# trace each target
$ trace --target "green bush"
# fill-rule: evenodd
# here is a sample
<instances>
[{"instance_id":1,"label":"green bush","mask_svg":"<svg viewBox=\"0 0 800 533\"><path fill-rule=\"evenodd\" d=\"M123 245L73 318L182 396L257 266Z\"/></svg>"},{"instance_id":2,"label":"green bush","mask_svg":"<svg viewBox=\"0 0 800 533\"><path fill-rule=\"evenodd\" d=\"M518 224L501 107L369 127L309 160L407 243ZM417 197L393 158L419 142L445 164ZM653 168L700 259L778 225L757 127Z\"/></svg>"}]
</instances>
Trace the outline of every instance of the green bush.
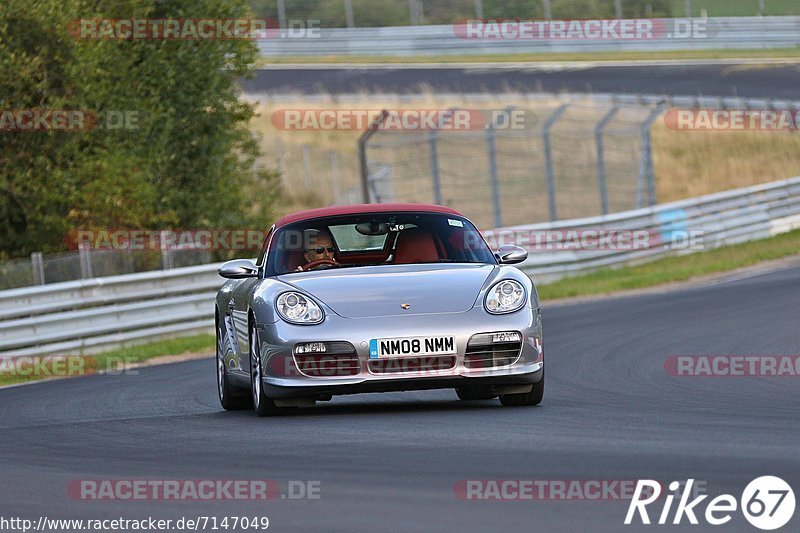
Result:
<instances>
[{"instance_id":1,"label":"green bush","mask_svg":"<svg viewBox=\"0 0 800 533\"><path fill-rule=\"evenodd\" d=\"M253 40L80 40L69 33L70 22L82 18L242 18L254 16L246 0L114 0L4 0L0 7L0 109L88 110L106 117L112 110L128 113L137 120L127 129L92 129L85 131L0 131L0 257L26 256L37 249L49 253L65 249L69 230L99 228L231 228L265 226L269 220L275 175L253 169L259 149L248 127L253 107L240 101L236 80L249 73L259 54ZM258 209L251 209L253 191L259 192Z\"/></svg>"}]
</instances>

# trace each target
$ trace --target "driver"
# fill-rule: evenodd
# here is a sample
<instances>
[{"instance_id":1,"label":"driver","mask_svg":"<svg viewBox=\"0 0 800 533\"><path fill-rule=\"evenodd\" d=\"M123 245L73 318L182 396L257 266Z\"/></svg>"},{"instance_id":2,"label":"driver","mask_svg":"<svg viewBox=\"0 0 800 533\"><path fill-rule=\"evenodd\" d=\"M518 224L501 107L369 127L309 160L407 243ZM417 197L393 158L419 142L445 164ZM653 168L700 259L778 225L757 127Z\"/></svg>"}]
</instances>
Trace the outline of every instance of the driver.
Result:
<instances>
[{"instance_id":1,"label":"driver","mask_svg":"<svg viewBox=\"0 0 800 533\"><path fill-rule=\"evenodd\" d=\"M315 262L323 260L329 261L333 264L338 264L334 257L335 248L332 237L327 231L321 230L307 230L305 237L306 249L304 255L305 260L307 261L306 265L301 265L297 267L296 271L305 271L309 265Z\"/></svg>"}]
</instances>

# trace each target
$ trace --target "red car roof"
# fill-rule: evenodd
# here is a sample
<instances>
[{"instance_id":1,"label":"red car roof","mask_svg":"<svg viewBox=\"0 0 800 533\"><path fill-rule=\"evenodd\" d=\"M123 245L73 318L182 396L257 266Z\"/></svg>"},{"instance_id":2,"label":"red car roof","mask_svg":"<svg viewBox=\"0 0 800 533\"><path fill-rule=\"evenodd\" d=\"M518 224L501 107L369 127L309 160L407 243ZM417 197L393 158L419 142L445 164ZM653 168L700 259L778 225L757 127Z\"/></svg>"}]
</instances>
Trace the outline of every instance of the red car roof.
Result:
<instances>
[{"instance_id":1,"label":"red car roof","mask_svg":"<svg viewBox=\"0 0 800 533\"><path fill-rule=\"evenodd\" d=\"M434 213L442 213L463 216L458 212L453 209L447 207L429 204L397 203L389 203L385 204L361 204L342 206L336 206L306 210L293 213L282 217L275 222L276 228L296 222L313 219L332 216L355 214L364 214L394 212L411 212Z\"/></svg>"}]
</instances>

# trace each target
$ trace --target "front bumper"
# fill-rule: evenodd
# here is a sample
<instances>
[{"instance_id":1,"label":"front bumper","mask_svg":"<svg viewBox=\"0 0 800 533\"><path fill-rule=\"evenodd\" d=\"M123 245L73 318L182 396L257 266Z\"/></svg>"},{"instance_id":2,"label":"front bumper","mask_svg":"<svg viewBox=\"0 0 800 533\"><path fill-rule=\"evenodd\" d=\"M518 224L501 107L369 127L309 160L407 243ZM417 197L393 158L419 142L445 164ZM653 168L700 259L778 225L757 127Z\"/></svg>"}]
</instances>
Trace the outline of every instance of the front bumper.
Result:
<instances>
[{"instance_id":1,"label":"front bumper","mask_svg":"<svg viewBox=\"0 0 800 533\"><path fill-rule=\"evenodd\" d=\"M525 308L509 315L490 315L479 305L466 312L431 315L417 315L360 319L346 319L334 314L328 314L324 322L315 326L297 326L282 322L257 326L261 348L264 391L273 398L315 397L321 399L334 395L345 394L485 386L501 390L533 384L541 380L544 366L542 344L541 317L538 309ZM374 373L370 365L369 339L424 336L454 335L456 339L455 365L443 370L406 371L391 373ZM350 343L355 349L358 359L358 367L353 375L340 375L319 377L306 375L297 368L293 350L296 344L316 341L327 342L339 341ZM475 334L516 330L522 334L522 344L518 358L511 364L486 368L475 368L464 364L468 341Z\"/></svg>"},{"instance_id":2,"label":"front bumper","mask_svg":"<svg viewBox=\"0 0 800 533\"><path fill-rule=\"evenodd\" d=\"M510 374L498 376L459 376L419 378L415 377L406 377L399 379L364 380L358 383L338 383L334 385L320 385L316 383L311 383L300 386L282 386L271 383L268 379L264 379L264 390L268 397L278 399L300 398L327 399L334 395L340 395L376 392L390 392L452 388L476 387L476 386L492 388L496 393L527 392L531 389L524 386L538 383L543 377L543 361L530 367L539 369L533 372L522 374Z\"/></svg>"}]
</instances>

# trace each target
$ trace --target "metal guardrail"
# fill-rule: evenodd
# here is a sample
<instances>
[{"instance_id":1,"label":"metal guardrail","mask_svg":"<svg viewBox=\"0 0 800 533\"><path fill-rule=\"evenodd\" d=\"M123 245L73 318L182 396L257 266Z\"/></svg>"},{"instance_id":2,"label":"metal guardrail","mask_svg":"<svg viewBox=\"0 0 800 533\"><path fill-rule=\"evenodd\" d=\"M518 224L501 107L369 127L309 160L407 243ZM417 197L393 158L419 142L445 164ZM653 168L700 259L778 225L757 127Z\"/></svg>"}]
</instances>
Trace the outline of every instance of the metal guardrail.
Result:
<instances>
[{"instance_id":1,"label":"metal guardrail","mask_svg":"<svg viewBox=\"0 0 800 533\"><path fill-rule=\"evenodd\" d=\"M115 348L121 345L191 334L212 332L214 312L213 302L215 293L225 281L216 274L220 264L208 264L199 266L70 282L9 290L0 292L0 356L78 353L91 353Z\"/></svg>"},{"instance_id":2,"label":"metal guardrail","mask_svg":"<svg viewBox=\"0 0 800 533\"><path fill-rule=\"evenodd\" d=\"M549 231L562 233L568 242L568 233L579 234L588 230L624 231L629 230L645 231L656 238L650 240L650 246L641 248L573 249L554 250L529 249L529 259L519 267L540 283L591 272L602 268L643 263L671 254L687 254L698 250L692 248L674 247L671 237L677 233L682 235L694 232L698 235L703 250L765 238L800 228L800 176L786 180L760 185L599 217L496 229L485 233L490 238L505 234L526 234Z\"/></svg>"},{"instance_id":3,"label":"metal guardrail","mask_svg":"<svg viewBox=\"0 0 800 533\"><path fill-rule=\"evenodd\" d=\"M0 356L89 353L110 349L120 345L203 332L213 332L213 296L224 280L217 275L218 263L200 266L72 282L0 292ZM669 242L668 235L677 230L703 231L703 244L705 249L768 237L800 227L800 176L782 181L714 194L692 199L599 217L496 229L485 233L489 239L505 232L607 230L645 230L664 237L663 242ZM531 249L529 259L520 266L538 282L589 272L600 268L640 263L672 253L688 253L693 250L673 250L665 244L636 250L573 250L545 251Z\"/></svg>"},{"instance_id":4,"label":"metal guardrail","mask_svg":"<svg viewBox=\"0 0 800 533\"><path fill-rule=\"evenodd\" d=\"M455 25L409 26L396 27L323 29L317 39L309 37L269 39L257 41L263 57L298 56L405 56L524 53L558 53L612 51L641 51L790 48L800 45L800 17L725 17L693 20L707 21L705 26L708 30L700 36L681 39L669 35L665 32L654 32L652 38L635 40L609 39L524 39L481 39L460 37ZM672 28L676 19L654 19L654 28Z\"/></svg>"}]
</instances>

